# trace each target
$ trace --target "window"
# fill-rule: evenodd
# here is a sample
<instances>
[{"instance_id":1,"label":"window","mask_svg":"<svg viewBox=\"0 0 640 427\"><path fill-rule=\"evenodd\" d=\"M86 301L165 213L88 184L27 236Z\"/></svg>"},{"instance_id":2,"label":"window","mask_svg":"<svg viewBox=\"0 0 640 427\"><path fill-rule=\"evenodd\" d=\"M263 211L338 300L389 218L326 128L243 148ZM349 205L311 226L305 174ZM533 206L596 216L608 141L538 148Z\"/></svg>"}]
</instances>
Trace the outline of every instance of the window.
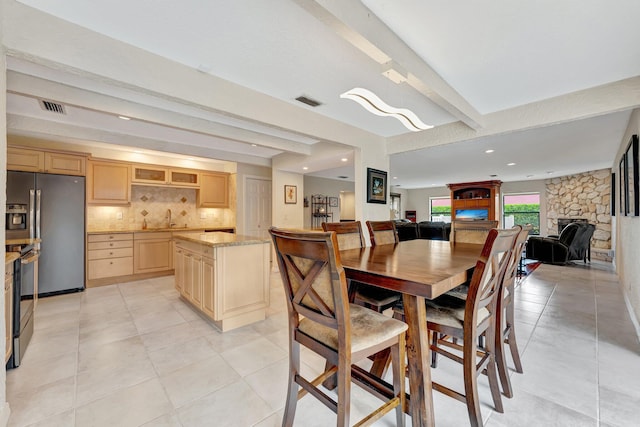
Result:
<instances>
[{"instance_id":1,"label":"window","mask_svg":"<svg viewBox=\"0 0 640 427\"><path fill-rule=\"evenodd\" d=\"M391 193L390 196L391 201L392 219L400 219L401 217L401 195L396 193Z\"/></svg>"},{"instance_id":2,"label":"window","mask_svg":"<svg viewBox=\"0 0 640 427\"><path fill-rule=\"evenodd\" d=\"M503 200L503 220L504 228L509 228L515 225L521 225L532 224L533 229L529 234L540 234L540 197L539 193L528 193L526 194L516 194L504 195Z\"/></svg>"},{"instance_id":3,"label":"window","mask_svg":"<svg viewBox=\"0 0 640 427\"><path fill-rule=\"evenodd\" d=\"M431 197L430 200L430 220L433 221L451 222L451 201L450 197Z\"/></svg>"}]
</instances>

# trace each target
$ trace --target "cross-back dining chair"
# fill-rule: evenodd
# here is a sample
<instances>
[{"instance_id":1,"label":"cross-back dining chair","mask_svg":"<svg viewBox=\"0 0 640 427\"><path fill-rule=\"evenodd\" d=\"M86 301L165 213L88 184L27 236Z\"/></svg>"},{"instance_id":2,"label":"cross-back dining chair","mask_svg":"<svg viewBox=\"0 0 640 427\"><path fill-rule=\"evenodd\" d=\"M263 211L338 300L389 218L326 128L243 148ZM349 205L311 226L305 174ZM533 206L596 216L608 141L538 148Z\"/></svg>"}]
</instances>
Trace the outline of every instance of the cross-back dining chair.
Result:
<instances>
[{"instance_id":1,"label":"cross-back dining chair","mask_svg":"<svg viewBox=\"0 0 640 427\"><path fill-rule=\"evenodd\" d=\"M390 411L395 409L397 426L404 426L405 386L405 333L407 325L397 320L360 306L348 302L345 272L340 261L336 232L304 232L283 230L272 227L270 230L287 299L289 340L289 375L288 390L282 425L287 427L293 424L298 399L309 393L315 397L337 414L337 426L348 427L350 418L351 380L358 383L365 389L381 399L381 394L377 393L382 380L353 364L384 349L391 349L393 369L393 396L381 406L361 420L358 425L369 425ZM301 375L301 344L324 358L330 368L314 379L308 380ZM318 387L325 379L337 373L337 402Z\"/></svg>"},{"instance_id":2,"label":"cross-back dining chair","mask_svg":"<svg viewBox=\"0 0 640 427\"><path fill-rule=\"evenodd\" d=\"M454 243L466 243L483 244L486 240L489 230L498 227L498 221L492 220L480 220L476 221L468 220L453 220L451 226L451 231L450 240Z\"/></svg>"},{"instance_id":3,"label":"cross-back dining chair","mask_svg":"<svg viewBox=\"0 0 640 427\"><path fill-rule=\"evenodd\" d=\"M369 233L372 246L387 244L393 244L399 242L398 234L394 222L390 220L386 221L366 221L367 226Z\"/></svg>"},{"instance_id":4,"label":"cross-back dining chair","mask_svg":"<svg viewBox=\"0 0 640 427\"><path fill-rule=\"evenodd\" d=\"M483 426L478 395L477 377L481 372L487 375L492 397L496 411L503 412L496 360L496 321L503 276L510 261L514 243L520 229L510 229L506 230L490 229L477 262L470 282L466 299L445 294L433 300L426 300L427 328L431 334L432 340L430 347L432 354L445 356L463 365L464 393L460 392L436 382L432 382L433 389L466 404L470 422L473 427ZM403 308L395 308L394 317L404 319ZM480 346L480 337L484 337L484 345Z\"/></svg>"},{"instance_id":5,"label":"cross-back dining chair","mask_svg":"<svg viewBox=\"0 0 640 427\"><path fill-rule=\"evenodd\" d=\"M515 284L518 272L518 266L523 252L526 245L528 235L532 228L531 224L513 227L519 230L519 232L515 239L510 261L503 277L501 291L502 295L499 300L496 323L497 328L496 333L496 356L503 393L510 398L513 396L513 392L508 373L508 369L505 354L505 345L508 345L515 367L516 372L522 373L523 369L516 340L515 327L515 312L514 308Z\"/></svg>"},{"instance_id":6,"label":"cross-back dining chair","mask_svg":"<svg viewBox=\"0 0 640 427\"><path fill-rule=\"evenodd\" d=\"M366 284L352 281L349 288L352 295L351 301L377 311L381 313L389 308L393 307L401 298L401 294ZM360 221L351 221L349 222L342 222L322 223L322 227L324 231L335 231L337 235L338 245L340 250L359 248L365 247L365 242Z\"/></svg>"}]
</instances>

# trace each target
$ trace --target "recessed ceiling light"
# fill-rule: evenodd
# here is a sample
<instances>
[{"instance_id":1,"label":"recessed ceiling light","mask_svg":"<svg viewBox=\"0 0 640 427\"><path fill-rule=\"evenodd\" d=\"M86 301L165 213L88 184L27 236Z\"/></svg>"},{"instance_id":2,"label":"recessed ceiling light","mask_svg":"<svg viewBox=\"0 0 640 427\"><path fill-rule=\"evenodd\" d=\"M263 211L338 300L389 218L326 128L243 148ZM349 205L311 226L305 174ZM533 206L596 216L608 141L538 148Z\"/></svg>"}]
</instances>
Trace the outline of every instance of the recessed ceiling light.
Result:
<instances>
[{"instance_id":1,"label":"recessed ceiling light","mask_svg":"<svg viewBox=\"0 0 640 427\"><path fill-rule=\"evenodd\" d=\"M525 176L528 178L530 178L534 176L535 175L530 174Z\"/></svg>"},{"instance_id":2,"label":"recessed ceiling light","mask_svg":"<svg viewBox=\"0 0 640 427\"><path fill-rule=\"evenodd\" d=\"M257 144L251 144L252 147L257 147Z\"/></svg>"},{"instance_id":3,"label":"recessed ceiling light","mask_svg":"<svg viewBox=\"0 0 640 427\"><path fill-rule=\"evenodd\" d=\"M553 171L548 171L545 173L549 174L553 174L555 172Z\"/></svg>"},{"instance_id":4,"label":"recessed ceiling light","mask_svg":"<svg viewBox=\"0 0 640 427\"><path fill-rule=\"evenodd\" d=\"M343 162L347 162L348 160L348 158L342 158L341 161Z\"/></svg>"},{"instance_id":5,"label":"recessed ceiling light","mask_svg":"<svg viewBox=\"0 0 640 427\"><path fill-rule=\"evenodd\" d=\"M399 178L396 176L393 177L394 180Z\"/></svg>"},{"instance_id":6,"label":"recessed ceiling light","mask_svg":"<svg viewBox=\"0 0 640 427\"><path fill-rule=\"evenodd\" d=\"M513 162L512 162L510 163L508 163L507 166L513 166L517 164Z\"/></svg>"},{"instance_id":7,"label":"recessed ceiling light","mask_svg":"<svg viewBox=\"0 0 640 427\"><path fill-rule=\"evenodd\" d=\"M304 170L308 170L308 167L304 166L303 169Z\"/></svg>"},{"instance_id":8,"label":"recessed ceiling light","mask_svg":"<svg viewBox=\"0 0 640 427\"><path fill-rule=\"evenodd\" d=\"M130 120L130 118L125 116L119 116L117 117L123 120L128 120L126 121Z\"/></svg>"},{"instance_id":9,"label":"recessed ceiling light","mask_svg":"<svg viewBox=\"0 0 640 427\"><path fill-rule=\"evenodd\" d=\"M495 151L492 149L489 149L485 150L485 153L492 153Z\"/></svg>"},{"instance_id":10,"label":"recessed ceiling light","mask_svg":"<svg viewBox=\"0 0 640 427\"><path fill-rule=\"evenodd\" d=\"M492 174L488 176L492 177L496 177L499 175L495 174Z\"/></svg>"},{"instance_id":11,"label":"recessed ceiling light","mask_svg":"<svg viewBox=\"0 0 640 427\"><path fill-rule=\"evenodd\" d=\"M134 150L133 152L137 154L142 154L142 151L138 150Z\"/></svg>"}]
</instances>

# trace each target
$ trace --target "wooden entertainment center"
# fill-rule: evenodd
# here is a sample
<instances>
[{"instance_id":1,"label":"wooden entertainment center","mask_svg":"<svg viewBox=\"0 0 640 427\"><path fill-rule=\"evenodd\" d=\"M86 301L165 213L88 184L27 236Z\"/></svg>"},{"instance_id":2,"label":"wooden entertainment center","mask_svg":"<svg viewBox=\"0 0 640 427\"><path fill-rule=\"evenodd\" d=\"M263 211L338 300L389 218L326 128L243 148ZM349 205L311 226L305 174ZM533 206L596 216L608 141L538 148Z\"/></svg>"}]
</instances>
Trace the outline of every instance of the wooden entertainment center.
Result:
<instances>
[{"instance_id":1,"label":"wooden entertainment center","mask_svg":"<svg viewBox=\"0 0 640 427\"><path fill-rule=\"evenodd\" d=\"M499 202L501 181L497 180L487 181L451 184L447 185L451 192L451 215L452 221L456 219L474 219L499 220Z\"/></svg>"}]
</instances>

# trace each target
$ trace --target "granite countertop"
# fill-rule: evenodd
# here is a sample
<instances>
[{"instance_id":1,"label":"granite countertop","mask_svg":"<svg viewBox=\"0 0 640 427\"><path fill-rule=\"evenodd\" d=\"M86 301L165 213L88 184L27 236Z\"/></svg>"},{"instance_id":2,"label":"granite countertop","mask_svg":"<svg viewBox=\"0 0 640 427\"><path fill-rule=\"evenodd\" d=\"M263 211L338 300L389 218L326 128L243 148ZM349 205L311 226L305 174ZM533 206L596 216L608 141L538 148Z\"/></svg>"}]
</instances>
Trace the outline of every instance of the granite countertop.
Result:
<instances>
[{"instance_id":1,"label":"granite countertop","mask_svg":"<svg viewBox=\"0 0 640 427\"><path fill-rule=\"evenodd\" d=\"M207 230L225 230L236 229L232 226L227 227L199 227L195 228L185 227L161 228L133 229L109 230L95 230L87 231L87 234L116 234L129 233L152 232L196 232L202 232L206 229Z\"/></svg>"},{"instance_id":2,"label":"granite countertop","mask_svg":"<svg viewBox=\"0 0 640 427\"><path fill-rule=\"evenodd\" d=\"M16 252L5 252L5 264L8 264L14 261L19 258L20 258L20 253Z\"/></svg>"},{"instance_id":3,"label":"granite countertop","mask_svg":"<svg viewBox=\"0 0 640 427\"><path fill-rule=\"evenodd\" d=\"M183 233L174 234L173 237L179 239L208 246L214 247L247 245L269 243L270 239L263 239L258 237L239 235L222 232L187 232Z\"/></svg>"},{"instance_id":4,"label":"granite countertop","mask_svg":"<svg viewBox=\"0 0 640 427\"><path fill-rule=\"evenodd\" d=\"M37 243L41 243L43 241L39 238L20 238L18 239L6 239L5 244L6 245L32 245Z\"/></svg>"}]
</instances>

